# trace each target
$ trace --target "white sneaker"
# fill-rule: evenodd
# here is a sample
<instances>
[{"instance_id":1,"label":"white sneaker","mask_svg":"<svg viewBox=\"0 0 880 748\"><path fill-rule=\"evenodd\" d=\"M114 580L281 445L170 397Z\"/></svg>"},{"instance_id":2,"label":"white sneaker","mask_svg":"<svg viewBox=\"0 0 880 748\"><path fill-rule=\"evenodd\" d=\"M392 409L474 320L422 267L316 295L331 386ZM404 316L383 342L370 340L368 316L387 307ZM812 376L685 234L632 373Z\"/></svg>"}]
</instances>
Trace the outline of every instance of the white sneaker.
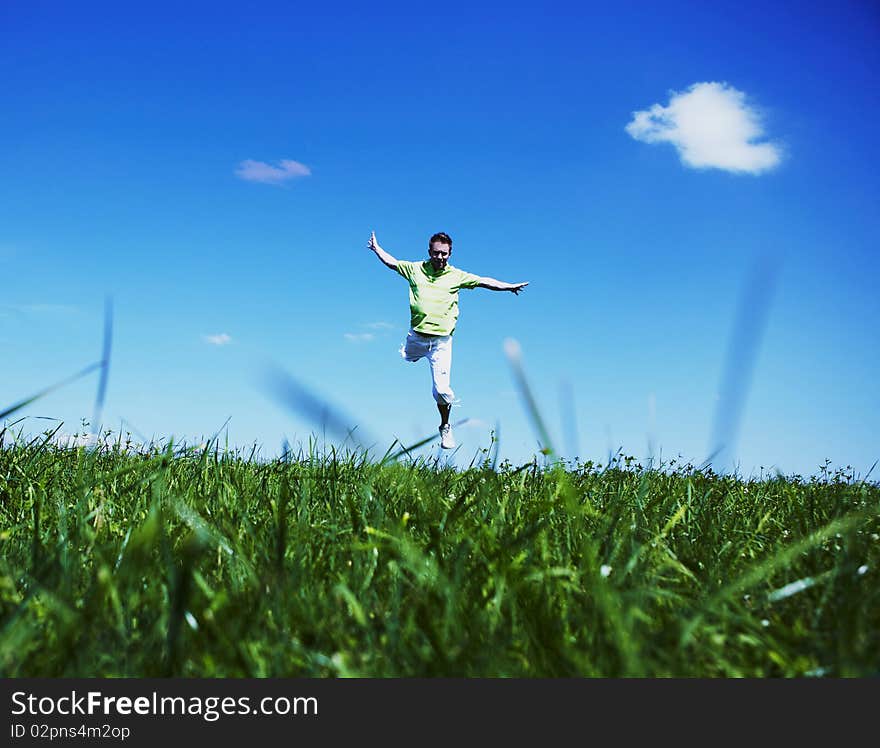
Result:
<instances>
[{"instance_id":1,"label":"white sneaker","mask_svg":"<svg viewBox=\"0 0 880 748\"><path fill-rule=\"evenodd\" d=\"M455 449L456 443L452 433L451 425L447 423L439 428L441 439L441 447L444 449Z\"/></svg>"}]
</instances>

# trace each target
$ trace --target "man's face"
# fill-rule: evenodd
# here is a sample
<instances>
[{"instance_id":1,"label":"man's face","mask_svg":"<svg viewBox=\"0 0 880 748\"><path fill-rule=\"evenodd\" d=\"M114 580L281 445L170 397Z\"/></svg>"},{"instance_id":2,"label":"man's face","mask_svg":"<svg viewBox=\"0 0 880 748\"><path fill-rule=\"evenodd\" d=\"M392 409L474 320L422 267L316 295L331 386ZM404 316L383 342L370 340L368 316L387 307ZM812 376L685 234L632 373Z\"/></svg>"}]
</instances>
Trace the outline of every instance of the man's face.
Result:
<instances>
[{"instance_id":1,"label":"man's face","mask_svg":"<svg viewBox=\"0 0 880 748\"><path fill-rule=\"evenodd\" d=\"M451 252L451 247L447 244L437 241L430 243L429 253L429 257L434 270L439 272L446 268Z\"/></svg>"}]
</instances>

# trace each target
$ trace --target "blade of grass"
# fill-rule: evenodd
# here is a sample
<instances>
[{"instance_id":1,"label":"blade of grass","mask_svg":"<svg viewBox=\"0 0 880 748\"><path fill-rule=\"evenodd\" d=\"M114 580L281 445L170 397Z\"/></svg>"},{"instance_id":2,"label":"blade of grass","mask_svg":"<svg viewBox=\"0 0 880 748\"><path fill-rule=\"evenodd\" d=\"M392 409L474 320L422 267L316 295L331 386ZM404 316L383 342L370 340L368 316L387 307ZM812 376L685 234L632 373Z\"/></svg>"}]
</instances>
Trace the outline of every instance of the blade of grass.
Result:
<instances>
[{"instance_id":1,"label":"blade of grass","mask_svg":"<svg viewBox=\"0 0 880 748\"><path fill-rule=\"evenodd\" d=\"M110 359L112 343L113 315L112 300L108 295L105 301L105 314L101 366L101 372L93 411L92 426L92 434L96 437L100 429L100 421L103 409L109 375Z\"/></svg>"},{"instance_id":2,"label":"blade of grass","mask_svg":"<svg viewBox=\"0 0 880 748\"><path fill-rule=\"evenodd\" d=\"M78 380L86 376L102 365L102 361L88 365L88 366L76 373L10 406L0 412L0 420L66 385Z\"/></svg>"},{"instance_id":3,"label":"blade of grass","mask_svg":"<svg viewBox=\"0 0 880 748\"><path fill-rule=\"evenodd\" d=\"M538 436L542 454L552 457L556 454L548 432L526 379L522 363L521 347L517 340L508 338L504 343L504 350L512 369L515 381L520 391L521 398L524 402L527 413L531 419Z\"/></svg>"}]
</instances>

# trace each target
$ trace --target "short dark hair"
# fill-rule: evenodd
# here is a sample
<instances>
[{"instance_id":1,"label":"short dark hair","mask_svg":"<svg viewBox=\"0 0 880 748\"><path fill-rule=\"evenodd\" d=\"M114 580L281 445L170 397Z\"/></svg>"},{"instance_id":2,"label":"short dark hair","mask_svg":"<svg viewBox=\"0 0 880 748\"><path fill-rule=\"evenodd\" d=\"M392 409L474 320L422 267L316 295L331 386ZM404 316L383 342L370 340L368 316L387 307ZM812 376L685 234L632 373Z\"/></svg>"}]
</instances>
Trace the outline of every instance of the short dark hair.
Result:
<instances>
[{"instance_id":1,"label":"short dark hair","mask_svg":"<svg viewBox=\"0 0 880 748\"><path fill-rule=\"evenodd\" d=\"M452 248L452 240L450 236L444 232L439 232L430 237L429 244L429 249L434 242L444 243L448 245L451 252Z\"/></svg>"}]
</instances>

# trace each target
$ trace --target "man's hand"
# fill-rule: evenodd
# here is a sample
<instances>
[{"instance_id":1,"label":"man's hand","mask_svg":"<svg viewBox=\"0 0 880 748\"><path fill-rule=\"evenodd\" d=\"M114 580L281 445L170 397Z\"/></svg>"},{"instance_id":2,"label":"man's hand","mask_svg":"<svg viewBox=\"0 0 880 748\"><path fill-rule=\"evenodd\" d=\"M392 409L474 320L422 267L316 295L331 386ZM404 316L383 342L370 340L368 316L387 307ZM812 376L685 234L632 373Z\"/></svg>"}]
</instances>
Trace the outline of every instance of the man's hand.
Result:
<instances>
[{"instance_id":1,"label":"man's hand","mask_svg":"<svg viewBox=\"0 0 880 748\"><path fill-rule=\"evenodd\" d=\"M509 283L489 277L481 277L478 287L496 291L508 291L513 292L517 296L523 288L529 284L529 282L513 283Z\"/></svg>"},{"instance_id":2,"label":"man's hand","mask_svg":"<svg viewBox=\"0 0 880 748\"><path fill-rule=\"evenodd\" d=\"M375 253L382 263L392 270L396 270L398 265L398 260L383 250L376 240L375 236L375 232L371 232L370 239L368 243L367 248Z\"/></svg>"}]
</instances>

